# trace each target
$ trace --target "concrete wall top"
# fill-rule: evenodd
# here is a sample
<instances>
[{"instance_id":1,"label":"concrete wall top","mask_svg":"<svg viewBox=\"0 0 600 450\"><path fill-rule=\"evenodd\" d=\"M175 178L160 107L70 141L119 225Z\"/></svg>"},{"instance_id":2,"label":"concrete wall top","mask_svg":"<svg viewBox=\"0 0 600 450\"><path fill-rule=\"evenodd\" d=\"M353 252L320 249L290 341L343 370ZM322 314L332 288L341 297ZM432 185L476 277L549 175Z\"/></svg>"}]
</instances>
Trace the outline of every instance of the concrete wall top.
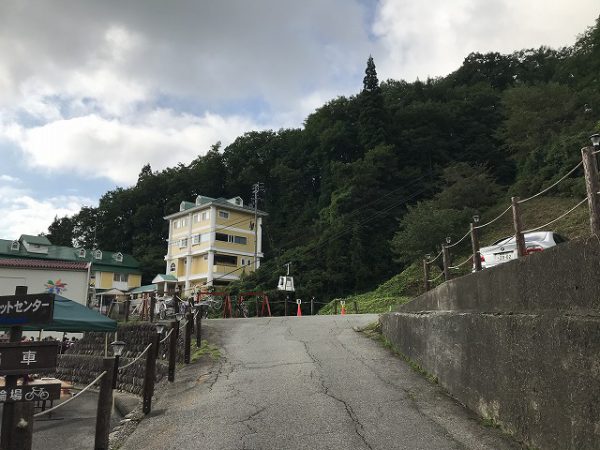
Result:
<instances>
[{"instance_id":1,"label":"concrete wall top","mask_svg":"<svg viewBox=\"0 0 600 450\"><path fill-rule=\"evenodd\" d=\"M594 237L572 241L492 268L451 280L397 308L400 312L441 311L462 311L530 313L544 312L549 313L596 314L600 313L600 240Z\"/></svg>"}]
</instances>

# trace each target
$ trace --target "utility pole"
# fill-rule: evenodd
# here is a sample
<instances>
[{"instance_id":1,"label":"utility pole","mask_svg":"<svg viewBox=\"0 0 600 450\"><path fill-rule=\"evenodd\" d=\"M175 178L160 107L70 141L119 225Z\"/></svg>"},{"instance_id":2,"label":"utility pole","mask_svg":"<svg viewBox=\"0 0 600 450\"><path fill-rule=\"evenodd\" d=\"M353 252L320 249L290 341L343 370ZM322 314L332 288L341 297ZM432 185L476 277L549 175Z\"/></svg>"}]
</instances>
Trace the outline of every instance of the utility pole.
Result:
<instances>
[{"instance_id":1,"label":"utility pole","mask_svg":"<svg viewBox=\"0 0 600 450\"><path fill-rule=\"evenodd\" d=\"M255 273L258 268L257 256L258 252L258 196L260 192L264 191L264 185L260 182L256 182L252 187L253 198L254 208L254 269Z\"/></svg>"}]
</instances>

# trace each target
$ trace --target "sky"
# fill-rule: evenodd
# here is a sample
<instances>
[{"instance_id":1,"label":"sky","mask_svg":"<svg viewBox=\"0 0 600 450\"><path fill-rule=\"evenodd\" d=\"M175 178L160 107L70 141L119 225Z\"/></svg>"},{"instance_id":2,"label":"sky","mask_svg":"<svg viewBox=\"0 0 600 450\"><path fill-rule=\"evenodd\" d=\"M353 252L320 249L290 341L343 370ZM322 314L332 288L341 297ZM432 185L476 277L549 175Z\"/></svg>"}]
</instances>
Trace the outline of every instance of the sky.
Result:
<instances>
[{"instance_id":1,"label":"sky","mask_svg":"<svg viewBox=\"0 0 600 450\"><path fill-rule=\"evenodd\" d=\"M109 190L134 184L142 166L149 162L154 170L190 162L220 140L224 147L246 131L302 126L305 117L330 99L360 92L367 58L373 55L380 79L412 80L445 75L457 69L469 53L492 51L509 53L517 49L573 45L577 35L593 24L600 11L598 0L305 0L301 1L279 0L51 0L1 0L0 5L0 239L15 239L21 235L45 232L55 216L74 215L82 205L96 206L100 196Z\"/></svg>"}]
</instances>

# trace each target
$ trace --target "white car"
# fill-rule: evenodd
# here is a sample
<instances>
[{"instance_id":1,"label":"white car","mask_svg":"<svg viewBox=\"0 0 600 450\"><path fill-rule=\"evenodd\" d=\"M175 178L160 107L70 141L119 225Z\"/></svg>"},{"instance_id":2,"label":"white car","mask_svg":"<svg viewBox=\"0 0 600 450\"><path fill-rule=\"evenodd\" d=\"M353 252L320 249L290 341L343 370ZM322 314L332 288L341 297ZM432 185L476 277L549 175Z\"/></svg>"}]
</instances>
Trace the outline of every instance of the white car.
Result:
<instances>
[{"instance_id":1,"label":"white car","mask_svg":"<svg viewBox=\"0 0 600 450\"><path fill-rule=\"evenodd\" d=\"M517 251L515 237L511 236L500 239L490 246L480 248L480 255L482 268L489 268L509 261L513 259L517 259ZM556 233L549 231L540 231L536 232L528 233L524 235L526 247L526 253L529 254L543 251L543 250L568 241L569 240Z\"/></svg>"}]
</instances>

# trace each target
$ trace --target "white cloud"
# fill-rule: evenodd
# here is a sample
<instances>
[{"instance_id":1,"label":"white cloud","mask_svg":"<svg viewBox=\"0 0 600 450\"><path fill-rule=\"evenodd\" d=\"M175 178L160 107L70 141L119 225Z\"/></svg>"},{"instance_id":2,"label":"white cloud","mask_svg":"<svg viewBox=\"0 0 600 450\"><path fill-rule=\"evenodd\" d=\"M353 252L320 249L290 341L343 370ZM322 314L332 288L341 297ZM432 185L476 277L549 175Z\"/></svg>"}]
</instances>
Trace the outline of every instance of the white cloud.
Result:
<instances>
[{"instance_id":1,"label":"white cloud","mask_svg":"<svg viewBox=\"0 0 600 450\"><path fill-rule=\"evenodd\" d=\"M56 216L61 217L74 214L79 211L82 205L93 205L93 200L77 196L59 196L48 198L34 198L28 190L0 184L0 235L0 239L16 239L22 234L32 234L36 235L42 232L47 232L48 227ZM0 182L4 180L0 177Z\"/></svg>"},{"instance_id":2,"label":"white cloud","mask_svg":"<svg viewBox=\"0 0 600 450\"><path fill-rule=\"evenodd\" d=\"M524 48L536 48L543 45L554 47L570 46L575 40L576 36L593 23L598 14L598 0L580 0L573 2L558 0L457 0L450 2L442 0L415 1L411 0L380 0L373 29L383 45L381 52L375 55L379 73L385 78L413 80L417 78L424 79L430 76L443 76L457 69L469 53L496 51L507 53Z\"/></svg>"},{"instance_id":3,"label":"white cloud","mask_svg":"<svg viewBox=\"0 0 600 450\"><path fill-rule=\"evenodd\" d=\"M187 163L197 156L206 152L210 146L220 140L226 145L245 131L258 128L256 124L238 116L224 117L207 113L200 117L176 113L166 110L155 110L141 117L133 124L117 119L108 119L95 115L59 120L36 127L25 128L16 124L5 127L4 136L19 146L25 154L29 165L38 170L67 174L72 171L85 177L100 178L104 177L125 185L135 183L141 167L148 162L157 170L183 162Z\"/></svg>"}]
</instances>

